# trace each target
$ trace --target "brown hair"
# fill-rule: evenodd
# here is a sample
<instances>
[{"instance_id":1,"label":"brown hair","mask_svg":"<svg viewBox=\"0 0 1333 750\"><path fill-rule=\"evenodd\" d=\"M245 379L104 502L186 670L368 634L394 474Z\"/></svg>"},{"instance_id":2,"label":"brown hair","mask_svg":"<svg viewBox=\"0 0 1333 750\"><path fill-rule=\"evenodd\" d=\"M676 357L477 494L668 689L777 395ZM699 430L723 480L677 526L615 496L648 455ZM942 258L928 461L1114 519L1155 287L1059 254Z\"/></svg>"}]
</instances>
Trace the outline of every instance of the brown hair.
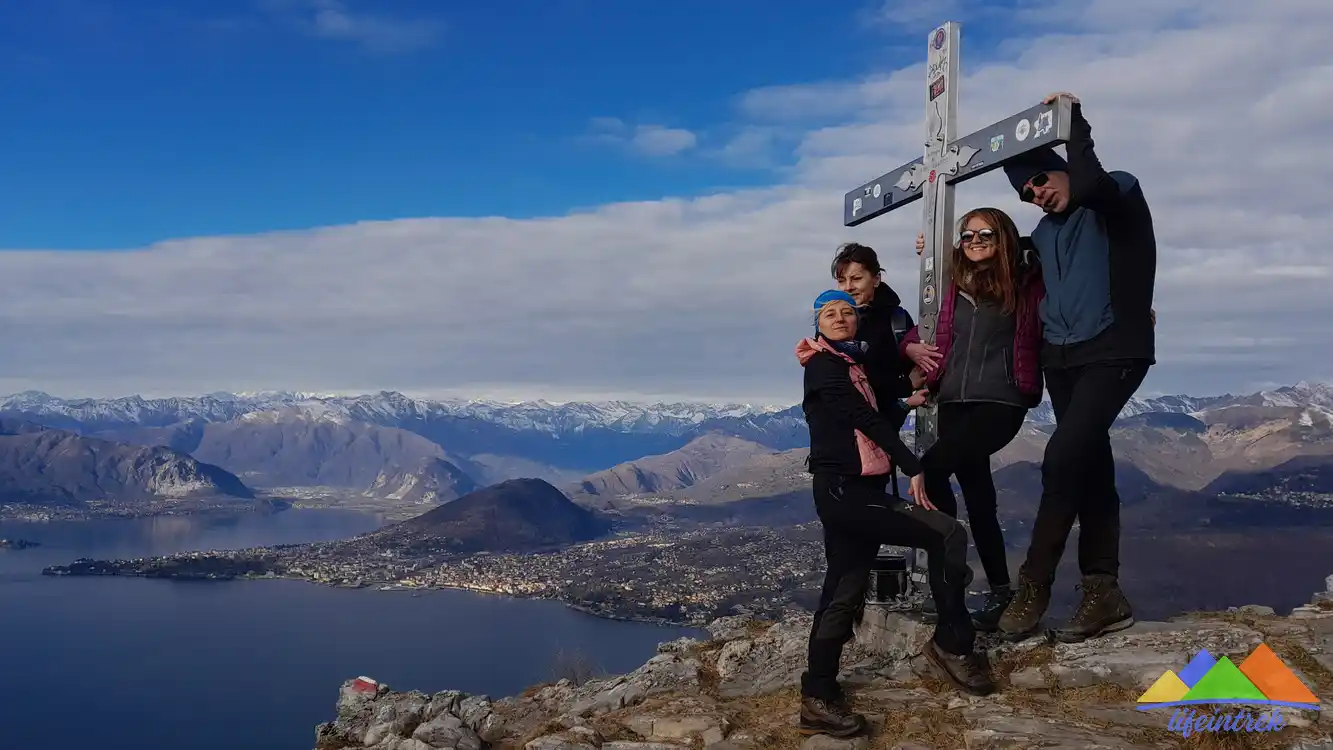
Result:
<instances>
[{"instance_id":1,"label":"brown hair","mask_svg":"<svg viewBox=\"0 0 1333 750\"><path fill-rule=\"evenodd\" d=\"M857 263L864 267L870 274L874 275L882 272L876 253L872 248L855 242L849 242L839 246L831 267L831 275L835 279L852 263Z\"/></svg>"},{"instance_id":2,"label":"brown hair","mask_svg":"<svg viewBox=\"0 0 1333 750\"><path fill-rule=\"evenodd\" d=\"M977 298L983 298L999 304L1006 314L1012 314L1017 306L1018 293L1017 288L1020 245L1020 235L1012 219L1004 212L996 208L984 207L968 211L959 222L960 234L972 218L980 218L996 232L996 251L991 260L984 265L976 264L966 256L961 240L953 249L952 266L953 277L959 289Z\"/></svg>"}]
</instances>

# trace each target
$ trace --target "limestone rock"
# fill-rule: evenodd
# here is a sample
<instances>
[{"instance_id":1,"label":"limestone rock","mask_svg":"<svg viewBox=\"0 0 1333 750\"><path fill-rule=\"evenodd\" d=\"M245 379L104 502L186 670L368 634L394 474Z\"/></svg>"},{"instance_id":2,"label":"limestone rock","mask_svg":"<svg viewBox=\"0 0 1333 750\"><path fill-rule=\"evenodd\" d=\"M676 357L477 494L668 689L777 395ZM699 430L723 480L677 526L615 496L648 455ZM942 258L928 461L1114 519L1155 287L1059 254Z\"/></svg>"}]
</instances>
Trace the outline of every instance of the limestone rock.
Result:
<instances>
[{"instance_id":1,"label":"limestone rock","mask_svg":"<svg viewBox=\"0 0 1333 750\"><path fill-rule=\"evenodd\" d=\"M663 653L655 656L634 672L604 681L590 682L577 692L568 712L578 715L598 714L631 706L651 695L677 690L697 692L700 686L700 671L703 665L694 657L673 653Z\"/></svg>"},{"instance_id":2,"label":"limestone rock","mask_svg":"<svg viewBox=\"0 0 1333 750\"><path fill-rule=\"evenodd\" d=\"M721 679L725 680L735 674L752 648L754 643L746 638L727 642L720 651L717 659L716 670Z\"/></svg>"},{"instance_id":3,"label":"limestone rock","mask_svg":"<svg viewBox=\"0 0 1333 750\"><path fill-rule=\"evenodd\" d=\"M685 750L757 750L776 746L820 750L860 750L871 746L913 750L937 746L950 750L997 750L1004 748L1119 750L1142 747L1176 748L1180 738L1165 734L1171 711L1137 711L1133 698L1168 669L1179 671L1201 648L1237 659L1246 656L1262 641L1288 655L1294 649L1306 655L1287 664L1298 677L1327 700L1328 670L1333 673L1333 608L1310 605L1281 618L1262 606L1236 608L1237 617L1199 616L1164 622L1145 622L1116 634L1078 644L1052 644L1041 638L989 648L990 661L1005 679L999 692L983 698L959 694L937 679L916 680L911 674L933 626L871 606L844 652L842 681L856 710L866 715L870 731L864 738L801 737L795 732L798 675L804 668L811 616L791 613L772 626L760 627L746 614L721 619L709 625L710 640L679 639L662 645L657 654L631 673L575 685L566 679L499 700L449 690L431 695L344 684L338 696L336 719L316 727L316 750ZM1319 713L1290 710L1283 740L1302 750L1333 750L1333 741ZM637 739L606 741L603 734Z\"/></svg>"},{"instance_id":4,"label":"limestone rock","mask_svg":"<svg viewBox=\"0 0 1333 750\"><path fill-rule=\"evenodd\" d=\"M532 740L524 745L524 750L598 750L595 746L582 742L570 740L557 735L548 735Z\"/></svg>"},{"instance_id":5,"label":"limestone rock","mask_svg":"<svg viewBox=\"0 0 1333 750\"><path fill-rule=\"evenodd\" d=\"M1143 622L1119 633L1081 643L1048 645L1038 638L1011 646L1000 646L991 652L991 662L995 663L1007 655L1035 648L1052 648L1053 662L1043 667L1026 667L1010 675L1016 686L1032 689L1046 688L1045 670L1049 672L1060 687L1090 687L1109 683L1140 692L1153 684L1166 669L1178 669L1188 662L1199 649L1206 648L1212 653L1248 653L1264 639L1263 633L1248 627L1224 622L1185 622L1166 623Z\"/></svg>"},{"instance_id":6,"label":"limestone rock","mask_svg":"<svg viewBox=\"0 0 1333 750\"><path fill-rule=\"evenodd\" d=\"M844 739L836 738L826 735L815 735L808 738L802 745L802 750L867 750L869 746L869 739L865 736Z\"/></svg>"},{"instance_id":7,"label":"limestone rock","mask_svg":"<svg viewBox=\"0 0 1333 750\"><path fill-rule=\"evenodd\" d=\"M857 645L866 651L892 661L906 660L920 654L934 632L934 625L927 623L917 614L894 611L882 606L867 605L861 621L856 628L855 638Z\"/></svg>"},{"instance_id":8,"label":"limestone rock","mask_svg":"<svg viewBox=\"0 0 1333 750\"><path fill-rule=\"evenodd\" d=\"M727 658L727 675L719 682L719 693L724 697L733 697L761 695L795 684L804 668L812 615L799 614L786 617L752 640L749 647L733 647Z\"/></svg>"},{"instance_id":9,"label":"limestone rock","mask_svg":"<svg viewBox=\"0 0 1333 750\"><path fill-rule=\"evenodd\" d=\"M638 715L630 717L624 722L626 727L646 740L653 741L674 741L689 740L698 736L706 745L723 741L731 724L726 718L711 714L694 714L692 715Z\"/></svg>"},{"instance_id":10,"label":"limestone rock","mask_svg":"<svg viewBox=\"0 0 1333 750\"><path fill-rule=\"evenodd\" d=\"M666 653L687 654L701 643L698 639L687 637L682 637L675 640L658 644L656 651L659 653Z\"/></svg>"},{"instance_id":11,"label":"limestone rock","mask_svg":"<svg viewBox=\"0 0 1333 750\"><path fill-rule=\"evenodd\" d=\"M746 637L748 627L754 622L754 618L747 614L743 614L719 618L708 624L706 628L713 640L722 641L728 641Z\"/></svg>"},{"instance_id":12,"label":"limestone rock","mask_svg":"<svg viewBox=\"0 0 1333 750\"><path fill-rule=\"evenodd\" d=\"M472 729L466 726L461 718L452 714L444 713L432 720L419 726L412 733L412 739L418 740L433 748L449 748L453 750L482 750L482 741Z\"/></svg>"}]
</instances>

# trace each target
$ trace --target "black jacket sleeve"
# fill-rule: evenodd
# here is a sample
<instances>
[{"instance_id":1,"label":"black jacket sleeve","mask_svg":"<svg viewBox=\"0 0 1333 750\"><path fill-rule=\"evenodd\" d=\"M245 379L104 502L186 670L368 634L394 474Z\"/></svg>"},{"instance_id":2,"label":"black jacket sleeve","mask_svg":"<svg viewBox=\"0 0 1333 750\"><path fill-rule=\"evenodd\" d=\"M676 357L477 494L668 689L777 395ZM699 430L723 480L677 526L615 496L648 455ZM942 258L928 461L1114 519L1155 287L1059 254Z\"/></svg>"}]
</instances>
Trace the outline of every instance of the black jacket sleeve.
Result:
<instances>
[{"instance_id":1,"label":"black jacket sleeve","mask_svg":"<svg viewBox=\"0 0 1333 750\"><path fill-rule=\"evenodd\" d=\"M806 363L807 390L817 391L820 399L833 413L867 436L889 455L895 465L908 476L914 476L922 472L919 460L902 441L893 422L876 411L854 387L846 364L829 355L817 354Z\"/></svg>"},{"instance_id":2,"label":"black jacket sleeve","mask_svg":"<svg viewBox=\"0 0 1333 750\"><path fill-rule=\"evenodd\" d=\"M1124 194L1120 185L1102 166L1095 152L1090 125L1082 113L1081 103L1072 104L1070 138L1066 145L1068 160L1072 202L1103 212L1115 211L1122 206Z\"/></svg>"}]
</instances>

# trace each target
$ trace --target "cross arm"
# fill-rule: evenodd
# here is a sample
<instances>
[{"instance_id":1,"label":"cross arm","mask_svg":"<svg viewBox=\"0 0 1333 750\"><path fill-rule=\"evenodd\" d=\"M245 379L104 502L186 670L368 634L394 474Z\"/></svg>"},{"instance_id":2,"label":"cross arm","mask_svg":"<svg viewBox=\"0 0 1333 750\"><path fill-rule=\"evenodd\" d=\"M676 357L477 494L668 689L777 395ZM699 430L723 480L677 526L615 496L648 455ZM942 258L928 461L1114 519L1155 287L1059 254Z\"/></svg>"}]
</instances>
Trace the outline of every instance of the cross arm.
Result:
<instances>
[{"instance_id":1,"label":"cross arm","mask_svg":"<svg viewBox=\"0 0 1333 750\"><path fill-rule=\"evenodd\" d=\"M989 125L955 141L946 148L942 159L933 165L937 178L942 177L950 184L957 184L999 168L1006 162L1029 152L1066 143L1071 137L1071 104L1068 98L1062 97L1050 105L1040 104ZM844 226L855 226L921 198L924 187L931 178L931 170L921 157L844 194Z\"/></svg>"}]
</instances>

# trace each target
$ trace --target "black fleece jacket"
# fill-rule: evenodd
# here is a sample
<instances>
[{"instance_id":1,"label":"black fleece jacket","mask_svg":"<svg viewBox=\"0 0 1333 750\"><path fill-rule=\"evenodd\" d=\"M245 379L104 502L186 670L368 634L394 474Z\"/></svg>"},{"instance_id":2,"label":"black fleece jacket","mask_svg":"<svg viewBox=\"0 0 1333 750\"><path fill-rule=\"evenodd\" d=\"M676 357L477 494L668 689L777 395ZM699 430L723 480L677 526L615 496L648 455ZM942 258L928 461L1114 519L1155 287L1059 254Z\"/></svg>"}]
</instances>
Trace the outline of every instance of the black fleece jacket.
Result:
<instances>
[{"instance_id":1,"label":"black fleece jacket","mask_svg":"<svg viewBox=\"0 0 1333 750\"><path fill-rule=\"evenodd\" d=\"M849 371L851 365L845 360L825 351L813 355L804 366L804 395L802 405L810 435L809 469L812 474L829 473L861 476L862 468L859 451L856 444L855 430L861 431L888 454L894 466L910 477L921 473L920 461L899 437L899 425L875 410L853 385Z\"/></svg>"},{"instance_id":2,"label":"black fleece jacket","mask_svg":"<svg viewBox=\"0 0 1333 750\"><path fill-rule=\"evenodd\" d=\"M893 311L901 306L901 297L888 285L881 281L869 305L862 309L858 321L857 338L867 345L864 367L880 409L901 427L908 413L898 405L897 400L911 395L913 391L908 377L913 365L911 361L900 356L892 325ZM904 309L906 324L905 332L915 325L911 315Z\"/></svg>"}]
</instances>

